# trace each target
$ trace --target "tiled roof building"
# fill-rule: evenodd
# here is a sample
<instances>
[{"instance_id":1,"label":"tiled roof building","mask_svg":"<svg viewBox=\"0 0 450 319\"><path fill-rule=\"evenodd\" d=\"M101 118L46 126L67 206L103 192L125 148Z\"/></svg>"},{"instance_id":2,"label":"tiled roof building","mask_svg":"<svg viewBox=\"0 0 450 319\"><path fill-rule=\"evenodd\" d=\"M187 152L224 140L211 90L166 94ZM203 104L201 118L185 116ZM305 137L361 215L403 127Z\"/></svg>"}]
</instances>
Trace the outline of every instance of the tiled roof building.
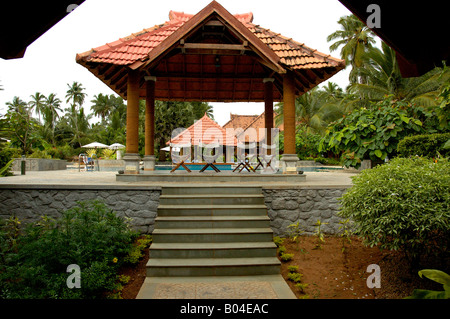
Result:
<instances>
[{"instance_id":1,"label":"tiled roof building","mask_svg":"<svg viewBox=\"0 0 450 319\"><path fill-rule=\"evenodd\" d=\"M286 173L297 172L292 167L298 159L295 153L295 97L304 93L326 80L345 67L344 61L319 52L301 43L253 23L253 13L232 15L216 1L212 2L195 15L173 11L169 12L169 21L77 55L76 61L85 67L118 94L127 100L127 134L125 159L126 163L125 174L139 174L139 99L146 99L145 148L145 160L154 158L154 100L226 102L265 102L265 128L269 129L273 127L273 101L283 101L284 135L284 152L282 161L286 164Z\"/></svg>"}]
</instances>

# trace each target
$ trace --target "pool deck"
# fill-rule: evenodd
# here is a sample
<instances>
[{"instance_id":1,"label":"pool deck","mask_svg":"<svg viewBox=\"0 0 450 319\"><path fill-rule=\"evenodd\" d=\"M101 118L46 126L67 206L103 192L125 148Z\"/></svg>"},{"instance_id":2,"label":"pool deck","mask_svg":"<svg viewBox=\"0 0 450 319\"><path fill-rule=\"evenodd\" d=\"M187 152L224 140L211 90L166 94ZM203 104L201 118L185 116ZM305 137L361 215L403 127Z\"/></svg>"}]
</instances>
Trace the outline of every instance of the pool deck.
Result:
<instances>
[{"instance_id":1,"label":"pool deck","mask_svg":"<svg viewBox=\"0 0 450 319\"><path fill-rule=\"evenodd\" d=\"M14 176L0 178L0 188L22 188L26 187L37 188L57 188L61 187L89 189L106 187L107 188L114 188L159 187L181 182L177 181L116 181L117 172L94 171L60 170L57 171L29 171L24 175L20 175L20 172L13 172ZM342 187L346 188L352 186L351 177L358 174L352 171L327 171L322 172L307 172L304 174L301 182L292 183L280 182L268 182L271 186L283 188L290 187ZM268 184L267 179L262 183L254 180L246 181L246 176L250 177L255 175L255 173L236 173L232 175L240 176L239 182L229 182L235 184L259 185L263 186ZM183 183L190 183L194 184L203 183L204 181L197 181L189 180L189 176L201 175L198 173L191 173L177 172L171 176L182 176L186 178ZM211 181L214 176L224 176L219 173L211 172L204 172L202 176L209 176ZM167 172L162 172L156 175L167 176L171 174ZM221 184L227 183L222 181Z\"/></svg>"}]
</instances>

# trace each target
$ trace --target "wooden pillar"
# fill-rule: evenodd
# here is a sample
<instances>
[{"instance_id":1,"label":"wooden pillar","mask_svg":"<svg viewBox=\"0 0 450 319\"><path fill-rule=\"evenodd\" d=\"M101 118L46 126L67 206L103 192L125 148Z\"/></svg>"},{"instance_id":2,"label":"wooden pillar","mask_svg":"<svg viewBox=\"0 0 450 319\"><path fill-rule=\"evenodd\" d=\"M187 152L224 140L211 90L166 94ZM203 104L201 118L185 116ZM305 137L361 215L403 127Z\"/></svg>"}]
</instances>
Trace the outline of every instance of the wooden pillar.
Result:
<instances>
[{"instance_id":1,"label":"wooden pillar","mask_svg":"<svg viewBox=\"0 0 450 319\"><path fill-rule=\"evenodd\" d=\"M145 77L146 83L146 101L145 124L145 155L154 155L154 144L155 122L155 85L156 77L148 76Z\"/></svg>"},{"instance_id":2,"label":"wooden pillar","mask_svg":"<svg viewBox=\"0 0 450 319\"><path fill-rule=\"evenodd\" d=\"M291 72L287 72L284 76L283 85L283 99L284 129L284 154L296 154L295 149L295 90L294 77Z\"/></svg>"},{"instance_id":3,"label":"wooden pillar","mask_svg":"<svg viewBox=\"0 0 450 319\"><path fill-rule=\"evenodd\" d=\"M128 72L127 89L127 100L126 145L126 152L124 157L125 165L125 174L139 174L139 163L140 159L139 154L139 135L138 137L139 120L139 71L135 70L131 70Z\"/></svg>"},{"instance_id":4,"label":"wooden pillar","mask_svg":"<svg viewBox=\"0 0 450 319\"><path fill-rule=\"evenodd\" d=\"M266 134L266 143L269 147L272 143L272 139L271 136L273 125L273 86L274 78L266 78L263 80L264 84L264 88L265 110L265 122ZM267 150L268 154L271 154L271 150L270 148Z\"/></svg>"},{"instance_id":5,"label":"wooden pillar","mask_svg":"<svg viewBox=\"0 0 450 319\"><path fill-rule=\"evenodd\" d=\"M283 155L281 159L282 165L282 169L284 174L297 174L297 166L298 156L296 155L295 138L295 91L295 83L294 74L288 71L284 76L283 81L283 97L284 129L284 151Z\"/></svg>"},{"instance_id":6,"label":"wooden pillar","mask_svg":"<svg viewBox=\"0 0 450 319\"><path fill-rule=\"evenodd\" d=\"M144 167L144 171L153 171L155 168L156 158L154 153L155 127L155 87L156 77L152 76L145 76L146 86L146 98L145 121L145 146Z\"/></svg>"}]
</instances>

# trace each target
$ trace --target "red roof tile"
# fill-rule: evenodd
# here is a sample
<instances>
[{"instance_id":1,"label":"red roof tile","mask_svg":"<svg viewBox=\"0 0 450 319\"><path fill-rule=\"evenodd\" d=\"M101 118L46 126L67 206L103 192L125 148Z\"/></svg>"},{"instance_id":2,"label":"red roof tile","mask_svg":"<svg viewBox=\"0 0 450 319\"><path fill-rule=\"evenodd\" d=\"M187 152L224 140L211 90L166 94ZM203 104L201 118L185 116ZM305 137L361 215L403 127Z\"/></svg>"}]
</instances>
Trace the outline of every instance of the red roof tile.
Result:
<instances>
[{"instance_id":1,"label":"red roof tile","mask_svg":"<svg viewBox=\"0 0 450 319\"><path fill-rule=\"evenodd\" d=\"M221 145L225 145L236 146L236 139L234 135L227 134L226 130L213 120L205 114L202 118L198 120L192 125L181 133L165 144L170 145L168 144L177 145L184 145L188 144L195 145L204 145L218 143Z\"/></svg>"},{"instance_id":2,"label":"red roof tile","mask_svg":"<svg viewBox=\"0 0 450 319\"><path fill-rule=\"evenodd\" d=\"M120 39L116 41L94 48L89 51L83 53L77 54L77 61L81 61L103 63L108 63L118 65L129 65L139 60L143 61L148 57L149 53L193 16L182 12L170 11L169 16L169 21L164 23ZM336 66L344 63L343 61L319 52L291 39L252 23L253 19L253 13L250 13L233 15L258 38L271 49L280 57L280 62L291 69L300 69L321 68L329 66Z\"/></svg>"}]
</instances>

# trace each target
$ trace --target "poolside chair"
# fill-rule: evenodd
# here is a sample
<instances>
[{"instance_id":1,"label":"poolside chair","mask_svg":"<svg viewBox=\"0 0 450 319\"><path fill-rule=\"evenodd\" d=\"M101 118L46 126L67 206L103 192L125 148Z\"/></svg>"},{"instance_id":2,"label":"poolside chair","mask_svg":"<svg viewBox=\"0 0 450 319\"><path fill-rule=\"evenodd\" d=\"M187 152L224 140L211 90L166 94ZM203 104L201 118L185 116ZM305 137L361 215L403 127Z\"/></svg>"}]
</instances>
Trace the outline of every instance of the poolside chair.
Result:
<instances>
[{"instance_id":1,"label":"poolside chair","mask_svg":"<svg viewBox=\"0 0 450 319\"><path fill-rule=\"evenodd\" d=\"M260 154L259 158L261 158L265 165L262 165L264 169L265 170L262 171L267 172L269 168L274 172L276 172L276 169L272 166L272 162L274 158L275 158L277 154L275 152L277 144L268 145L264 143L262 145L263 150L263 154ZM271 154L267 154L269 149L271 150Z\"/></svg>"},{"instance_id":2,"label":"poolside chair","mask_svg":"<svg viewBox=\"0 0 450 319\"><path fill-rule=\"evenodd\" d=\"M212 143L214 144L209 144L205 145L203 153L203 157L206 163L206 165L198 172L202 172L204 171L209 167L211 167L214 171L219 172L221 171L213 164L216 160L221 154L220 150L221 147L219 143Z\"/></svg>"},{"instance_id":3,"label":"poolside chair","mask_svg":"<svg viewBox=\"0 0 450 319\"><path fill-rule=\"evenodd\" d=\"M255 170L250 164L250 158L254 158L254 155L250 154L250 156L247 152L247 148L245 144L246 143L239 143L238 141L237 148L237 156L238 164L233 171L234 173L238 168L242 168L238 171L241 172L245 168L248 172L253 171L251 172L255 172ZM249 149L253 149L252 147L257 144L253 143L248 144L250 145Z\"/></svg>"},{"instance_id":4,"label":"poolside chair","mask_svg":"<svg viewBox=\"0 0 450 319\"><path fill-rule=\"evenodd\" d=\"M176 166L170 171L171 173L177 170L180 166L184 168L186 171L190 173L191 171L185 164L186 160L190 159L191 155L191 144L178 145L174 144L170 144L171 149L172 147L171 153L172 163ZM179 149L179 154L175 154L177 152L172 149Z\"/></svg>"},{"instance_id":5,"label":"poolside chair","mask_svg":"<svg viewBox=\"0 0 450 319\"><path fill-rule=\"evenodd\" d=\"M85 167L85 171L93 171L94 169L94 162L92 158L87 156L88 155L80 154L80 156L83 162Z\"/></svg>"}]
</instances>

